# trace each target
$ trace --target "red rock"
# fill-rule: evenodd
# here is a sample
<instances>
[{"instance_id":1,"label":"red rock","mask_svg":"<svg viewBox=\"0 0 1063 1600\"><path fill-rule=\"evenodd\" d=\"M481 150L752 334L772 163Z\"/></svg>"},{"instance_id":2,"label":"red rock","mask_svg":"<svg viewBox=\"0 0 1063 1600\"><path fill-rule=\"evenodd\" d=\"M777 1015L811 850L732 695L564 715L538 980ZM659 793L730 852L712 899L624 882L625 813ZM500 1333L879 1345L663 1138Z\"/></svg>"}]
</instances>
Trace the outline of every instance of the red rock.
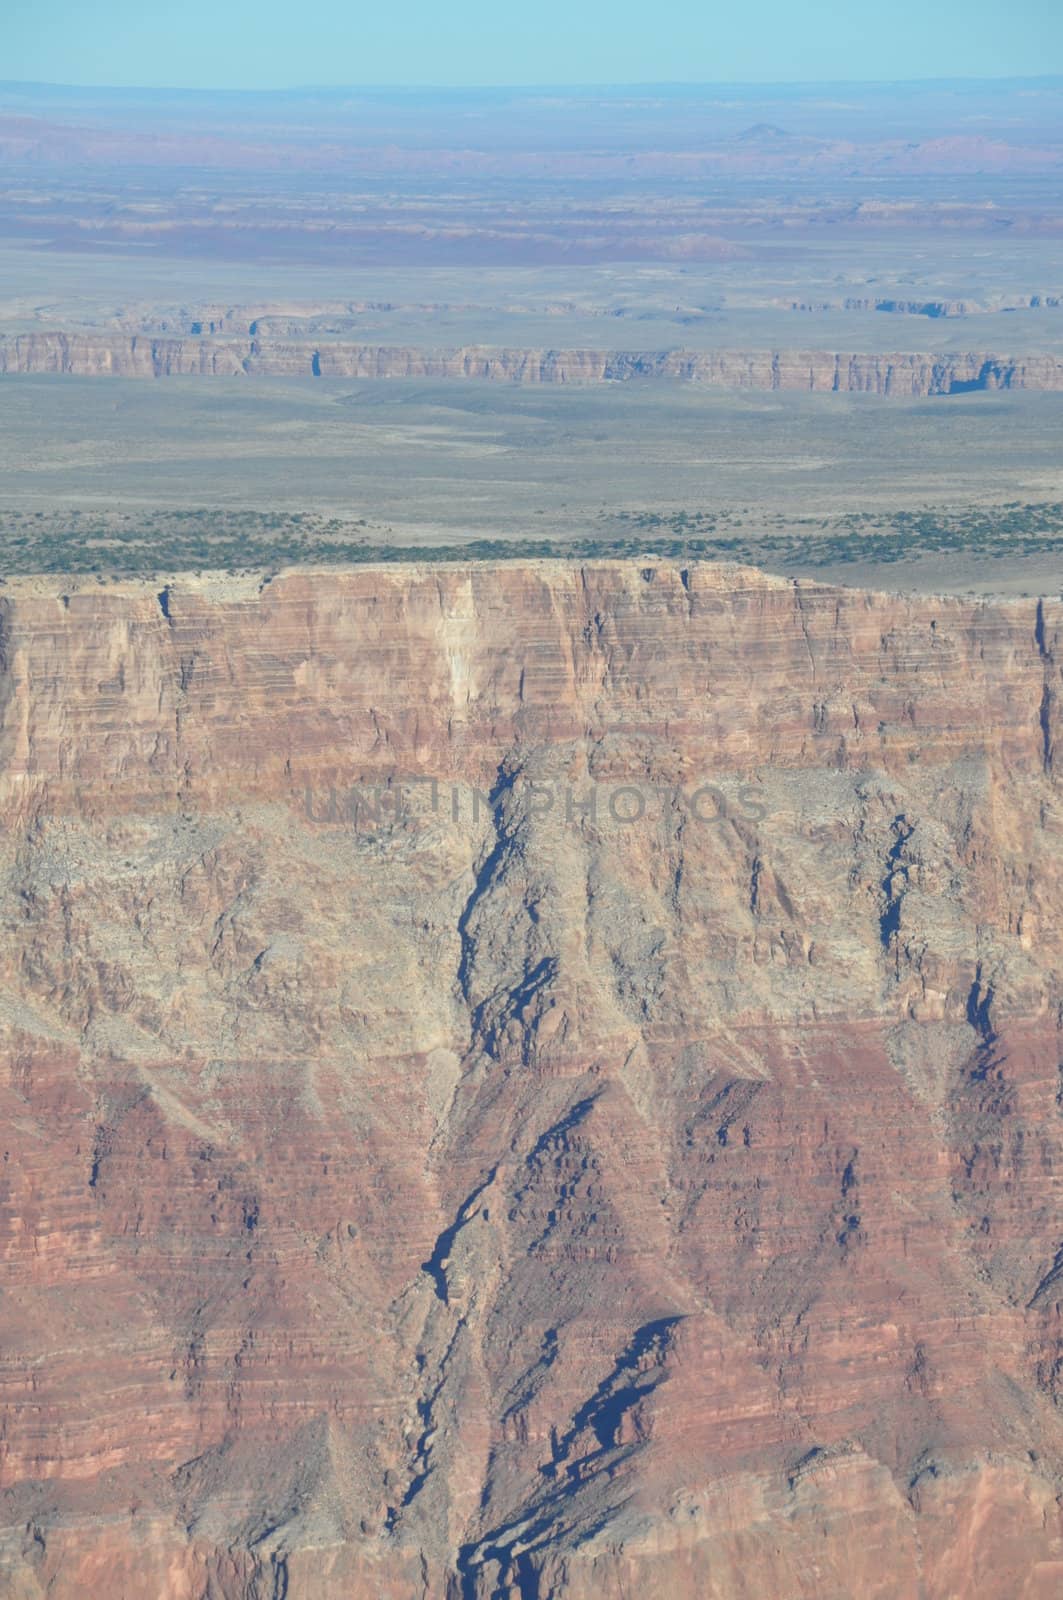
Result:
<instances>
[{"instance_id":1,"label":"red rock","mask_svg":"<svg viewBox=\"0 0 1063 1600\"><path fill-rule=\"evenodd\" d=\"M880 595L650 558L643 563L406 566L150 584L16 579L0 602L4 928L0 957L3 1266L0 1572L5 1595L210 1600L538 1596L1051 1596L1063 1571L1060 1511L1061 837L1058 765L1061 605Z\"/></svg>"}]
</instances>

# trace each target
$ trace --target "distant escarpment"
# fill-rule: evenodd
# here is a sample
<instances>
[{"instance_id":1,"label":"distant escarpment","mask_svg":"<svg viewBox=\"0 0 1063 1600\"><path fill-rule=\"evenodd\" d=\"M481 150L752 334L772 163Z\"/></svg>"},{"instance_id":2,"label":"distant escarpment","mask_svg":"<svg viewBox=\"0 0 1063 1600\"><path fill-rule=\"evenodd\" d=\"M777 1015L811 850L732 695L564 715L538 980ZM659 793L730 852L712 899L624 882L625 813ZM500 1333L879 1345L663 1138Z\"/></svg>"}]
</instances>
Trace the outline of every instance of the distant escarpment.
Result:
<instances>
[{"instance_id":1,"label":"distant escarpment","mask_svg":"<svg viewBox=\"0 0 1063 1600\"><path fill-rule=\"evenodd\" d=\"M693 382L711 387L770 391L863 393L915 397L991 389L1063 390L1063 358L1048 354L1009 356L991 353L837 353L805 350L711 351L673 350L649 352L578 349L537 350L470 345L448 350L248 337L161 337L144 334L35 332L0 338L0 374L64 373L72 375L138 377L251 375L361 379L478 379L527 384L588 384L653 379Z\"/></svg>"},{"instance_id":2,"label":"distant escarpment","mask_svg":"<svg viewBox=\"0 0 1063 1600\"><path fill-rule=\"evenodd\" d=\"M950 319L1017 311L1056 309L1063 307L1063 294L1034 292L1022 294L1001 295L984 299L954 297L931 299L921 299L875 296L849 296L835 299L803 300L788 298L777 299L774 303L788 310L815 313L837 311L862 312L869 311L906 316L923 316L933 319Z\"/></svg>"},{"instance_id":3,"label":"distant escarpment","mask_svg":"<svg viewBox=\"0 0 1063 1600\"><path fill-rule=\"evenodd\" d=\"M19 1600L580 1600L1056 1600L1063 1570L1063 726L1063 604L879 595L646 556L634 562L413 565L142 582L15 578L0 588L0 1407L0 1593Z\"/></svg>"}]
</instances>

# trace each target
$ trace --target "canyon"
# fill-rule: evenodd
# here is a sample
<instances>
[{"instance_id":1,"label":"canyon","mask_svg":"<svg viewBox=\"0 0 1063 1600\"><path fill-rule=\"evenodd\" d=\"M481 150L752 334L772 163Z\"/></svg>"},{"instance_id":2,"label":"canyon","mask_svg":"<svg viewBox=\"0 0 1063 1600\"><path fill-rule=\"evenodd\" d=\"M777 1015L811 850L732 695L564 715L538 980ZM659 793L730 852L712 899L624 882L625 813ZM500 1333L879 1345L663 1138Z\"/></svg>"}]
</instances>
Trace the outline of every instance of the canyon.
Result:
<instances>
[{"instance_id":1,"label":"canyon","mask_svg":"<svg viewBox=\"0 0 1063 1600\"><path fill-rule=\"evenodd\" d=\"M645 352L592 349L548 350L466 347L448 350L268 338L173 337L41 331L0 337L0 374L54 374L129 377L217 376L324 377L355 379L475 379L524 384L588 384L652 379L695 383L711 388L798 392L857 393L914 398L984 390L1026 389L1057 392L1063 388L1063 356L1047 353L1013 357L984 352L871 354L792 350L717 351L675 350Z\"/></svg>"},{"instance_id":2,"label":"canyon","mask_svg":"<svg viewBox=\"0 0 1063 1600\"><path fill-rule=\"evenodd\" d=\"M0 1586L14 1600L369 1600L616 1600L636 1592L687 1599L1055 1597L1063 1580L1063 796L1063 600L896 595L649 557L634 561L405 564L130 580L10 576L0 587L0 1027L3 1033Z\"/></svg>"}]
</instances>

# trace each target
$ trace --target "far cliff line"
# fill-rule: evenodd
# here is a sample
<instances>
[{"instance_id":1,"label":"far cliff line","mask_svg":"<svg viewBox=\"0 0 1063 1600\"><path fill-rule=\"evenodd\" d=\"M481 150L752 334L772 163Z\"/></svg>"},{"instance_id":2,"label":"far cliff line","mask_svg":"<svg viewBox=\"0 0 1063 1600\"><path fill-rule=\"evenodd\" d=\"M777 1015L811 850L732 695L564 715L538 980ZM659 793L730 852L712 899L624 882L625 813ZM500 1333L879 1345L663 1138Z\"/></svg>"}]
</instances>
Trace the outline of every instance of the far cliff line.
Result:
<instances>
[{"instance_id":1,"label":"far cliff line","mask_svg":"<svg viewBox=\"0 0 1063 1600\"><path fill-rule=\"evenodd\" d=\"M1063 358L1048 354L1012 356L989 352L937 353L915 352L866 353L801 350L624 351L579 348L548 350L469 345L448 349L242 337L160 337L144 334L98 334L52 331L0 337L0 375L55 374L157 378L171 376L275 376L359 379L476 379L523 384L592 384L652 379L697 383L718 389L871 394L912 398L990 390L1063 391Z\"/></svg>"}]
</instances>

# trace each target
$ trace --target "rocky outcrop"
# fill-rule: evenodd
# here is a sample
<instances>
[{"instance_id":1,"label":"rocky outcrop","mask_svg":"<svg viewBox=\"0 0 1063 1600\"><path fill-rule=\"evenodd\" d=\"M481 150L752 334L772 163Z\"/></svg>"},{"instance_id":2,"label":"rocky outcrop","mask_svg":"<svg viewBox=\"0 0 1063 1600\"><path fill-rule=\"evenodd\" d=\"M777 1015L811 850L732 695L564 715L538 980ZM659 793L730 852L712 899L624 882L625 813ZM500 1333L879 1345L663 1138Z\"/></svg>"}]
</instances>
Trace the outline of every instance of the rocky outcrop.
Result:
<instances>
[{"instance_id":1,"label":"rocky outcrop","mask_svg":"<svg viewBox=\"0 0 1063 1600\"><path fill-rule=\"evenodd\" d=\"M908 316L923 316L933 319L950 319L1027 310L1059 309L1063 304L1063 296L1055 292L1000 295L984 300L956 297L932 299L856 296L824 300L779 299L775 302L786 309L801 312L818 313L835 311L862 312L870 311Z\"/></svg>"},{"instance_id":2,"label":"rocky outcrop","mask_svg":"<svg viewBox=\"0 0 1063 1600\"><path fill-rule=\"evenodd\" d=\"M463 1600L880 1596L884 1600L1055 1595L1063 1566L1061 982L1063 833L1059 764L1063 606L871 594L649 558L633 563L373 567L149 584L17 579L0 590L0 1029L3 1035L0 1588L21 1600L106 1594L131 1600Z\"/></svg>"},{"instance_id":3,"label":"rocky outcrop","mask_svg":"<svg viewBox=\"0 0 1063 1600\"><path fill-rule=\"evenodd\" d=\"M436 351L421 348L259 338L30 333L0 340L0 374L59 373L88 376L159 377L174 376L315 376L360 379L415 378L425 380L468 378L529 384L580 384L655 379L692 382L712 387L772 391L865 393L914 397L988 389L1063 389L1063 360L1050 354L1010 357L984 353L948 354L840 354L821 351L696 351L630 352L581 349L551 351L481 347Z\"/></svg>"}]
</instances>

